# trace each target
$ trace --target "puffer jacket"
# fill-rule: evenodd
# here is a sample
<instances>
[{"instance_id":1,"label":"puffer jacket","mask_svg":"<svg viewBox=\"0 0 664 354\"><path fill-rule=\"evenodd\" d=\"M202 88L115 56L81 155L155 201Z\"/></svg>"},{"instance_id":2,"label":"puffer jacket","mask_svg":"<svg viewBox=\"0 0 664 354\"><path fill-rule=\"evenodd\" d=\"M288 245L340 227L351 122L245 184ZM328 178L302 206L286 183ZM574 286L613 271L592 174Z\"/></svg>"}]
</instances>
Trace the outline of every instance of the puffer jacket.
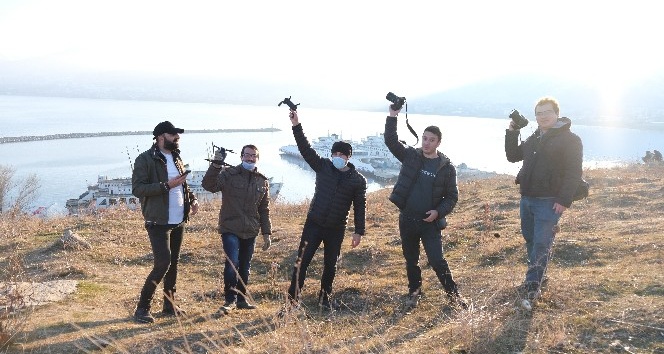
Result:
<instances>
[{"instance_id":1,"label":"puffer jacket","mask_svg":"<svg viewBox=\"0 0 664 354\"><path fill-rule=\"evenodd\" d=\"M165 156L161 152L155 143L150 149L142 153L136 158L132 175L132 194L140 199L142 213L146 221L153 221L160 225L164 225L168 223L169 211L169 192L162 187L162 183L168 182L168 176ZM190 189L186 181L182 186L184 197L184 222L188 221L191 205L196 199L195 195ZM181 159L179 150L174 150L172 154L175 164L179 172L183 173L185 169Z\"/></svg>"},{"instance_id":2,"label":"puffer jacket","mask_svg":"<svg viewBox=\"0 0 664 354\"><path fill-rule=\"evenodd\" d=\"M573 201L573 196L582 180L582 171L583 149L581 139L575 134L570 131L571 122L569 118L563 117L558 119L556 125L548 130L546 134L541 134L539 128L522 143L518 143L519 130L506 130L505 141L505 149L507 160L511 162L523 161L523 165L516 177L516 183L520 185L520 192L522 196L537 197L555 197L555 202L566 207L570 207Z\"/></svg>"},{"instance_id":3,"label":"puffer jacket","mask_svg":"<svg viewBox=\"0 0 664 354\"><path fill-rule=\"evenodd\" d=\"M401 210L405 208L410 191L418 177L425 158L421 148L406 147L398 141L397 128L397 118L388 116L386 120L384 137L386 145L391 152L402 164L398 178L388 199ZM441 162L437 169L432 194L431 204L438 213L438 219L442 219L452 212L458 200L458 190L456 169L448 157L438 151Z\"/></svg>"},{"instance_id":4,"label":"puffer jacket","mask_svg":"<svg viewBox=\"0 0 664 354\"><path fill-rule=\"evenodd\" d=\"M230 232L243 239L255 238L260 231L263 235L271 234L269 183L269 179L256 170L252 171L245 169L241 165L219 169L210 165L202 181L202 187L211 193L222 192L222 202L219 214L218 230L220 234Z\"/></svg>"},{"instance_id":5,"label":"puffer jacket","mask_svg":"<svg viewBox=\"0 0 664 354\"><path fill-rule=\"evenodd\" d=\"M350 208L352 202L354 213L354 221L355 233L365 235L366 193L366 179L355 168L352 163L348 163L349 170L342 172L334 166L330 159L319 156L311 146L303 132L302 124L291 127L299 150L304 159L316 174L314 195L311 201L307 217L310 220L323 227L330 228L344 228L347 224Z\"/></svg>"}]
</instances>

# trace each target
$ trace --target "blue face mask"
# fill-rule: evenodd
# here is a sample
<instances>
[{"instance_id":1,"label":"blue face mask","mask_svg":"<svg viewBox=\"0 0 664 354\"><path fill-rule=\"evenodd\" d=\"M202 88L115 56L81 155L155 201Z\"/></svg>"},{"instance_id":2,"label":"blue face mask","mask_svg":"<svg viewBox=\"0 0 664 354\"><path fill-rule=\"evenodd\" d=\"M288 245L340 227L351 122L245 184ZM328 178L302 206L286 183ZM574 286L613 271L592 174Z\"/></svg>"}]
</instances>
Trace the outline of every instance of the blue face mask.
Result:
<instances>
[{"instance_id":1,"label":"blue face mask","mask_svg":"<svg viewBox=\"0 0 664 354\"><path fill-rule=\"evenodd\" d=\"M347 166L347 161L344 159L338 156L335 156L331 158L333 164L336 168L340 170Z\"/></svg>"},{"instance_id":2,"label":"blue face mask","mask_svg":"<svg viewBox=\"0 0 664 354\"><path fill-rule=\"evenodd\" d=\"M254 163L247 162L243 161L242 164L243 168L248 169L246 170L253 171L254 169L256 164Z\"/></svg>"}]
</instances>

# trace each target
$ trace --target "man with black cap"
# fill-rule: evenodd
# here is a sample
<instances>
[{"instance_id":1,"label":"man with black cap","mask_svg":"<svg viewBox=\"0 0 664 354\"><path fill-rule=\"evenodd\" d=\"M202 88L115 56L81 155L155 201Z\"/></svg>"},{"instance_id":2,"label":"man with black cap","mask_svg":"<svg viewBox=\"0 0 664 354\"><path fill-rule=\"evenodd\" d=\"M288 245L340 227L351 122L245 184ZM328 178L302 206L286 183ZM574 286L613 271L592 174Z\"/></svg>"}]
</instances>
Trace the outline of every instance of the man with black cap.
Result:
<instances>
[{"instance_id":1,"label":"man with black cap","mask_svg":"<svg viewBox=\"0 0 664 354\"><path fill-rule=\"evenodd\" d=\"M154 265L143 286L134 316L135 321L143 323L154 323L154 317L150 314L151 302L158 284L163 280L164 297L162 314L167 315L184 315L184 311L174 303L179 256L184 232L184 223L188 221L189 216L195 214L198 209L198 203L194 194L187 185L184 165L180 157L179 136L184 130L176 127L168 120L158 124L153 131L154 143L150 149L140 154L135 160L132 178L132 193L140 199L142 211L154 258Z\"/></svg>"},{"instance_id":2,"label":"man with black cap","mask_svg":"<svg viewBox=\"0 0 664 354\"><path fill-rule=\"evenodd\" d=\"M366 180L348 160L352 154L351 144L341 141L334 142L331 151L331 158L324 158L318 155L308 142L298 118L297 111L291 110L290 117L294 136L300 153L316 174L314 195L311 201L298 250L298 256L292 275L291 284L288 291L291 304L296 305L305 280L307 268L320 245L324 244L324 266L318 300L321 307L326 310L334 310L337 306L331 299L333 281L335 276L337 260L339 256L351 205L353 205L355 230L352 236L351 247L356 248L365 232L366 192Z\"/></svg>"},{"instance_id":3,"label":"man with black cap","mask_svg":"<svg viewBox=\"0 0 664 354\"><path fill-rule=\"evenodd\" d=\"M389 115L386 120L384 136L385 143L390 151L402 164L400 172L389 198L399 209L399 228L403 255L405 259L408 284L408 298L405 305L409 308L414 308L423 294L421 269L419 263L421 243L426 253L428 261L435 272L450 302L462 308L467 308L467 304L460 296L449 266L443 254L442 231L447 225L446 216L453 211L458 199L458 193L456 169L448 157L437 150L441 143L442 134L438 126L429 126L423 131L421 148L406 146L398 141L397 128L397 116L400 111L390 104Z\"/></svg>"}]
</instances>

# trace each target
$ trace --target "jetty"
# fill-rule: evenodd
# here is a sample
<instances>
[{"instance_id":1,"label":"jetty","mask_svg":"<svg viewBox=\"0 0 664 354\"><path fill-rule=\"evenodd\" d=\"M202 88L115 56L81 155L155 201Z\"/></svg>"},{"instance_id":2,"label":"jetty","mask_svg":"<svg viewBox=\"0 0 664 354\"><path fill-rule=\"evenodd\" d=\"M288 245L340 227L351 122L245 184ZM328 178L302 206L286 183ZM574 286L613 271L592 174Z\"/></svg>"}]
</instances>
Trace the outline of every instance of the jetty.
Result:
<instances>
[{"instance_id":1,"label":"jetty","mask_svg":"<svg viewBox=\"0 0 664 354\"><path fill-rule=\"evenodd\" d=\"M0 137L0 144L25 142L49 140L86 138L97 137L119 136L138 135L152 135L152 131L123 131L121 132L107 132L85 133L67 133L59 134L22 136L14 137ZM281 129L270 127L272 128L257 128L235 129L206 129L202 130L188 129L185 130L186 133L226 133L249 132L277 132Z\"/></svg>"}]
</instances>

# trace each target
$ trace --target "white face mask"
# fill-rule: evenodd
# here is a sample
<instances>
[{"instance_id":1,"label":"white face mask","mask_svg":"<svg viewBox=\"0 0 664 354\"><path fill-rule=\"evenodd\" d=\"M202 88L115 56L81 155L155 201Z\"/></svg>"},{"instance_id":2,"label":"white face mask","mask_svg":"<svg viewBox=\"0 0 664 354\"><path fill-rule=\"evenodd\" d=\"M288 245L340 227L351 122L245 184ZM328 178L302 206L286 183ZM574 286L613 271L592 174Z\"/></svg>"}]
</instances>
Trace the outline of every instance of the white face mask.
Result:
<instances>
[{"instance_id":1,"label":"white face mask","mask_svg":"<svg viewBox=\"0 0 664 354\"><path fill-rule=\"evenodd\" d=\"M242 164L243 167L248 170L253 171L255 167L256 163L252 163L243 161Z\"/></svg>"},{"instance_id":2,"label":"white face mask","mask_svg":"<svg viewBox=\"0 0 664 354\"><path fill-rule=\"evenodd\" d=\"M338 156L335 156L331 158L333 164L336 168L340 170L347 166L347 161L344 159Z\"/></svg>"}]
</instances>

